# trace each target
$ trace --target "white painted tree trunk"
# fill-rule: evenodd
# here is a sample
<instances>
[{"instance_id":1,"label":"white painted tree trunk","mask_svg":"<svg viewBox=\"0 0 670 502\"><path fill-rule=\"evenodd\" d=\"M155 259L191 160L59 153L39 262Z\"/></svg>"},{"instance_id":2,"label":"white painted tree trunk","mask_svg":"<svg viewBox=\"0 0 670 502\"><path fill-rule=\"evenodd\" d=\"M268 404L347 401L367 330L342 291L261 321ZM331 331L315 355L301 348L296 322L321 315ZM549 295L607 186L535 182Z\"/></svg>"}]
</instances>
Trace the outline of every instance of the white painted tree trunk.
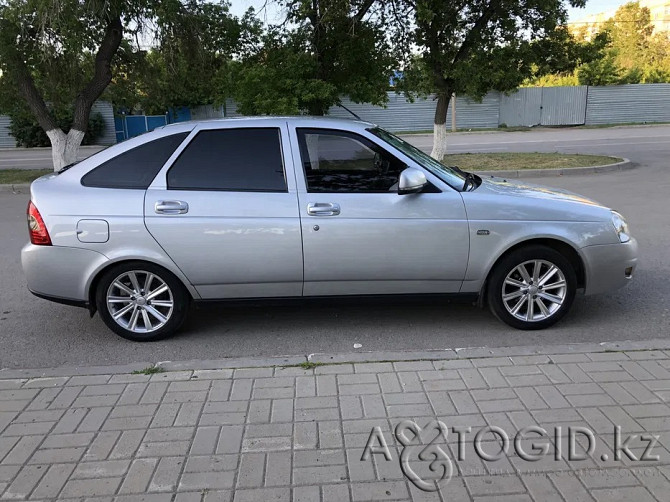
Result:
<instances>
[{"instance_id":1,"label":"white painted tree trunk","mask_svg":"<svg viewBox=\"0 0 670 502\"><path fill-rule=\"evenodd\" d=\"M70 130L67 135L60 129L53 129L46 132L50 140L52 147L52 156L54 171L58 171L65 166L77 161L78 151L84 136L85 132L73 129Z\"/></svg>"},{"instance_id":2,"label":"white painted tree trunk","mask_svg":"<svg viewBox=\"0 0 670 502\"><path fill-rule=\"evenodd\" d=\"M319 136L315 134L306 134L306 144L311 164L311 170L318 170L320 162L319 161L319 146L318 144L319 140Z\"/></svg>"},{"instance_id":3,"label":"white painted tree trunk","mask_svg":"<svg viewBox=\"0 0 670 502\"><path fill-rule=\"evenodd\" d=\"M447 133L446 124L434 124L434 141L433 148L430 156L441 162L447 153Z\"/></svg>"}]
</instances>

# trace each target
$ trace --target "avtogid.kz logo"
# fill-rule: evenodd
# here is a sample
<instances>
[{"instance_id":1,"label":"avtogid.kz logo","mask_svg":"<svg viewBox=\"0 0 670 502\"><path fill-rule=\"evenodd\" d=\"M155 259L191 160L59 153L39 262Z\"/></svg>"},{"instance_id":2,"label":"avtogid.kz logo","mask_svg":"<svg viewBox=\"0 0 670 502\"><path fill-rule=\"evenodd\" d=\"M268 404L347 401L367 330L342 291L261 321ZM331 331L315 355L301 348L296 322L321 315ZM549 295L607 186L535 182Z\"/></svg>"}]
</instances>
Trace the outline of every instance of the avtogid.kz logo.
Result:
<instances>
[{"instance_id":1,"label":"avtogid.kz logo","mask_svg":"<svg viewBox=\"0 0 670 502\"><path fill-rule=\"evenodd\" d=\"M464 461L466 454L466 438L472 437L472 447L477 457L486 462L493 462L509 455L513 455L527 462L534 462L551 456L556 461L563 459L574 461L590 459L605 462L609 460L620 461L625 457L630 461L657 461L661 458L652 452L661 436L647 433L623 435L620 426L615 424L613 448L607 447L601 440L598 449L596 436L590 429L580 426L570 427L556 426L550 434L546 429L536 426L531 426L520 429L512 437L502 428L491 425L480 428L474 433L471 427L448 427L440 420L433 420L423 428L411 420L404 420L395 426L394 435L401 448L400 453L400 467L404 475L418 488L425 491L436 491L453 476L454 465L448 454L447 437L449 431L456 435L455 449L457 461ZM387 461L394 460L380 426L374 426L371 431L361 458L362 462L370 460L372 455L381 455Z\"/></svg>"},{"instance_id":2,"label":"avtogid.kz logo","mask_svg":"<svg viewBox=\"0 0 670 502\"><path fill-rule=\"evenodd\" d=\"M440 482L449 480L453 474L453 464L446 451L446 445L448 430L443 422L437 420L431 421L424 429L411 420L406 420L397 424L394 432L397 440L403 446L400 456L400 466L405 476L418 488L425 491L438 491ZM364 461L369 460L371 454L382 454L387 461L392 461L392 456L380 427L376 426L372 430L361 458ZM417 460L421 462L430 472L430 479L413 469Z\"/></svg>"}]
</instances>

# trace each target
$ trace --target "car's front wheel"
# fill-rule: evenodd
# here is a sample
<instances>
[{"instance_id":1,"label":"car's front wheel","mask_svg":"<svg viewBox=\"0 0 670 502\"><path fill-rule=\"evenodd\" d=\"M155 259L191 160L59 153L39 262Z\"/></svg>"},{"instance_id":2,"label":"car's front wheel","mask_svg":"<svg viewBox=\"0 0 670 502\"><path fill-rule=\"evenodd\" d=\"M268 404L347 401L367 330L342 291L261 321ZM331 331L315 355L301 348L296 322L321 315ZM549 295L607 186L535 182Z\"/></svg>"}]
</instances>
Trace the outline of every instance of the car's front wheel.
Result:
<instances>
[{"instance_id":1,"label":"car's front wheel","mask_svg":"<svg viewBox=\"0 0 670 502\"><path fill-rule=\"evenodd\" d=\"M121 337L135 341L152 341L161 339L171 335L181 326L187 314L190 298L182 283L170 272L156 265L143 262L127 262L111 268L103 274L98 283L96 294L97 309L106 325Z\"/></svg>"},{"instance_id":2,"label":"car's front wheel","mask_svg":"<svg viewBox=\"0 0 670 502\"><path fill-rule=\"evenodd\" d=\"M514 328L530 330L546 328L556 323L568 312L575 296L577 281L575 270L567 258L554 249L539 245L532 245L515 250L503 257L493 270L487 288L487 298L491 311L501 320Z\"/></svg>"}]
</instances>

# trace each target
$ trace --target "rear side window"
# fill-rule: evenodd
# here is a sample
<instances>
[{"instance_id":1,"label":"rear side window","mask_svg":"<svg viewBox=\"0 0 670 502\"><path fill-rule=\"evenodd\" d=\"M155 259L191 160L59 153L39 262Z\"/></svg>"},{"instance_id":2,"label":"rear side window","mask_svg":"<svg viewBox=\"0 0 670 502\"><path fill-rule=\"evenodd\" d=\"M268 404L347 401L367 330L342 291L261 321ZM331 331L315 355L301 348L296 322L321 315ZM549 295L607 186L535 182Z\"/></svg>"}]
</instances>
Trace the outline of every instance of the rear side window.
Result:
<instances>
[{"instance_id":1,"label":"rear side window","mask_svg":"<svg viewBox=\"0 0 670 502\"><path fill-rule=\"evenodd\" d=\"M167 136L145 143L123 153L105 162L82 177L81 184L88 187L138 189L147 189L164 164L188 135L188 132Z\"/></svg>"},{"instance_id":2,"label":"rear side window","mask_svg":"<svg viewBox=\"0 0 670 502\"><path fill-rule=\"evenodd\" d=\"M185 148L168 172L167 181L168 189L197 190L283 192L287 190L281 147L280 130L276 128L239 128L201 131Z\"/></svg>"}]
</instances>

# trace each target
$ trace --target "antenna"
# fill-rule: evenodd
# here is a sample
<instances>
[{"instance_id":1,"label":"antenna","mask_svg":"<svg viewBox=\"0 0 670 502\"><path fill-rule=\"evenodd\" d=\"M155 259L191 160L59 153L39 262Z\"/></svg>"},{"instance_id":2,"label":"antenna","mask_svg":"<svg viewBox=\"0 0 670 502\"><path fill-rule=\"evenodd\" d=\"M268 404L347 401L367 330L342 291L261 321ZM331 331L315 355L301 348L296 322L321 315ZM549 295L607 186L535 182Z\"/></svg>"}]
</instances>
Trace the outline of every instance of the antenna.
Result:
<instances>
[{"instance_id":1,"label":"antenna","mask_svg":"<svg viewBox=\"0 0 670 502\"><path fill-rule=\"evenodd\" d=\"M341 103L337 103L337 107L338 106L344 109L352 115L358 120L362 120L357 114L353 112Z\"/></svg>"}]
</instances>

